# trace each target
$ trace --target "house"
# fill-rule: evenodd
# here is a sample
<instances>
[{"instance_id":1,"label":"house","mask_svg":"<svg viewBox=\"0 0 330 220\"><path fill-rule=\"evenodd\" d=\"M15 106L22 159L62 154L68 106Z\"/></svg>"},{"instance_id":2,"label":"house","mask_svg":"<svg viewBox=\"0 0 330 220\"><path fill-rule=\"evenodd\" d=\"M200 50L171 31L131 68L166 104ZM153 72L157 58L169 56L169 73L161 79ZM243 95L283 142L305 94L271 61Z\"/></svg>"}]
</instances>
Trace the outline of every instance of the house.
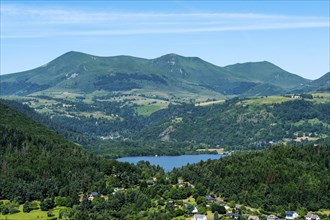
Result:
<instances>
[{"instance_id":1,"label":"house","mask_svg":"<svg viewBox=\"0 0 330 220\"><path fill-rule=\"evenodd\" d=\"M259 217L257 216L250 216L249 215L248 220L259 220Z\"/></svg>"},{"instance_id":2,"label":"house","mask_svg":"<svg viewBox=\"0 0 330 220\"><path fill-rule=\"evenodd\" d=\"M125 189L121 187L117 187L115 189L114 187L114 192L111 194L113 195L117 194L115 193L117 192Z\"/></svg>"},{"instance_id":3,"label":"house","mask_svg":"<svg viewBox=\"0 0 330 220\"><path fill-rule=\"evenodd\" d=\"M215 199L216 198L212 195L209 195L205 196L205 199L208 201L214 201Z\"/></svg>"},{"instance_id":4,"label":"house","mask_svg":"<svg viewBox=\"0 0 330 220\"><path fill-rule=\"evenodd\" d=\"M241 205L236 204L234 208L236 210L240 210L241 209Z\"/></svg>"},{"instance_id":5,"label":"house","mask_svg":"<svg viewBox=\"0 0 330 220\"><path fill-rule=\"evenodd\" d=\"M285 214L285 219L292 220L298 217L299 216L297 212L293 211L286 211Z\"/></svg>"},{"instance_id":6,"label":"house","mask_svg":"<svg viewBox=\"0 0 330 220\"><path fill-rule=\"evenodd\" d=\"M192 219L193 220L207 220L207 219L206 215L200 214L195 214Z\"/></svg>"},{"instance_id":7,"label":"house","mask_svg":"<svg viewBox=\"0 0 330 220\"><path fill-rule=\"evenodd\" d=\"M198 208L199 207L195 206L192 212L193 213L198 213Z\"/></svg>"},{"instance_id":8,"label":"house","mask_svg":"<svg viewBox=\"0 0 330 220\"><path fill-rule=\"evenodd\" d=\"M237 213L229 213L225 215L227 216L227 217L235 219L239 219L240 215Z\"/></svg>"},{"instance_id":9,"label":"house","mask_svg":"<svg viewBox=\"0 0 330 220\"><path fill-rule=\"evenodd\" d=\"M310 213L309 213L305 216L305 220L320 220L320 217L318 215Z\"/></svg>"},{"instance_id":10,"label":"house","mask_svg":"<svg viewBox=\"0 0 330 220\"><path fill-rule=\"evenodd\" d=\"M279 218L277 216L273 215L269 215L268 217L267 215L267 220L278 220Z\"/></svg>"},{"instance_id":11,"label":"house","mask_svg":"<svg viewBox=\"0 0 330 220\"><path fill-rule=\"evenodd\" d=\"M100 194L97 193L99 192L92 192L88 194L88 200L91 201Z\"/></svg>"}]
</instances>

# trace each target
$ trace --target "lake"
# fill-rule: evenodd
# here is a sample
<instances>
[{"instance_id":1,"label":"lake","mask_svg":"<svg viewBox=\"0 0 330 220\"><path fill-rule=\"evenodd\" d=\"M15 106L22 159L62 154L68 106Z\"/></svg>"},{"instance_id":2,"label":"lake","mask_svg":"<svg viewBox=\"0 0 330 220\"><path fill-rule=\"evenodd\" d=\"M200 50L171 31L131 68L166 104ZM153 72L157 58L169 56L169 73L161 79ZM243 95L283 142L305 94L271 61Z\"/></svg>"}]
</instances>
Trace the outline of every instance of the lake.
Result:
<instances>
[{"instance_id":1,"label":"lake","mask_svg":"<svg viewBox=\"0 0 330 220\"><path fill-rule=\"evenodd\" d=\"M197 163L203 160L203 161L207 161L208 159L215 160L213 159L218 159L224 156L225 155L219 154L200 154L198 155L191 155L169 156L147 156L129 157L125 157L117 159L118 161L123 162L127 162L135 164L139 161L144 160L144 161L148 161L153 165L158 165L160 166L167 172L171 171L174 168L179 168L185 165L190 164Z\"/></svg>"}]
</instances>

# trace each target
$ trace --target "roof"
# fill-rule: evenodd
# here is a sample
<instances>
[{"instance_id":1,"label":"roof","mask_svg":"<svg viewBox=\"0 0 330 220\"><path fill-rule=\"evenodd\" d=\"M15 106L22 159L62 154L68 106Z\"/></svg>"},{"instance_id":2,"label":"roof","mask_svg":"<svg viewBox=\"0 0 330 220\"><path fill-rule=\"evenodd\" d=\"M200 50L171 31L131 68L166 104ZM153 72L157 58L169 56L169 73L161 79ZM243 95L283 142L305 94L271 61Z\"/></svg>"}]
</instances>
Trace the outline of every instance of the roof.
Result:
<instances>
[{"instance_id":1,"label":"roof","mask_svg":"<svg viewBox=\"0 0 330 220\"><path fill-rule=\"evenodd\" d=\"M94 196L98 196L98 192L92 192L90 193Z\"/></svg>"},{"instance_id":2,"label":"roof","mask_svg":"<svg viewBox=\"0 0 330 220\"><path fill-rule=\"evenodd\" d=\"M196 214L195 213L194 218L198 218L196 219L201 218L202 219L206 217L204 214Z\"/></svg>"},{"instance_id":3,"label":"roof","mask_svg":"<svg viewBox=\"0 0 330 220\"><path fill-rule=\"evenodd\" d=\"M205 196L205 199L208 200L215 200L215 198L213 196L209 195Z\"/></svg>"},{"instance_id":4,"label":"roof","mask_svg":"<svg viewBox=\"0 0 330 220\"><path fill-rule=\"evenodd\" d=\"M287 216L291 216L297 212L293 211L286 211L285 214Z\"/></svg>"},{"instance_id":5,"label":"roof","mask_svg":"<svg viewBox=\"0 0 330 220\"><path fill-rule=\"evenodd\" d=\"M304 217L306 217L314 219L319 218L319 216L315 214L309 213Z\"/></svg>"},{"instance_id":6,"label":"roof","mask_svg":"<svg viewBox=\"0 0 330 220\"><path fill-rule=\"evenodd\" d=\"M237 217L241 216L237 213L229 213L227 214L226 215L226 216L231 217Z\"/></svg>"}]
</instances>

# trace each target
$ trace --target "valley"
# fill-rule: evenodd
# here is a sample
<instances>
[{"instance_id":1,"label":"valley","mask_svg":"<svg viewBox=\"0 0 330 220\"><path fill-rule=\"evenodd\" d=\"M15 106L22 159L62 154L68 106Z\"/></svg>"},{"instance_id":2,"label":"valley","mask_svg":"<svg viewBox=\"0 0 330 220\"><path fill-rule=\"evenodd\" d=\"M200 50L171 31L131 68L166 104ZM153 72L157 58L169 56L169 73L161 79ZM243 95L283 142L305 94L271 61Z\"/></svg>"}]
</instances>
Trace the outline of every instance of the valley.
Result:
<instances>
[{"instance_id":1,"label":"valley","mask_svg":"<svg viewBox=\"0 0 330 220\"><path fill-rule=\"evenodd\" d=\"M225 67L219 67L195 57L183 57L172 53L155 59L145 59L126 56L112 57L99 57L76 52L69 52L45 65L29 71L1 76L0 103L1 116L0 127L1 136L0 185L0 219L166 219L188 220L197 213L210 218L230 219L233 215L243 220L253 216L263 219L270 215L285 217L286 210L296 210L301 217L311 212L329 220L328 172L329 168L330 100L327 74L314 82L287 72L268 62L236 64ZM222 153L227 156L220 159L195 162L194 157L220 158ZM145 161L137 161L131 157L146 158ZM159 166L161 160L171 168ZM154 165L147 159L151 156L156 161ZM177 155L175 163L169 159ZM118 162L122 159L129 162Z\"/></svg>"},{"instance_id":2,"label":"valley","mask_svg":"<svg viewBox=\"0 0 330 220\"><path fill-rule=\"evenodd\" d=\"M274 145L262 151L238 152L218 160L209 160L179 168L167 173L159 166L155 166L146 161L141 161L134 165L101 158L91 154L3 103L0 103L1 117L0 127L1 139L0 205L1 213L0 217L6 219L35 219L71 219L189 219L194 216L194 210L198 209L198 213L212 218L216 215L225 219L234 214L244 218L252 215L264 218L271 214L284 217L286 209L295 210L303 217L310 211L319 215L323 219L327 219L329 197L327 193L329 184L329 138L324 139L316 144Z\"/></svg>"},{"instance_id":3,"label":"valley","mask_svg":"<svg viewBox=\"0 0 330 220\"><path fill-rule=\"evenodd\" d=\"M275 143L306 142L329 136L329 121L325 115L329 105L328 74L314 81L308 80L286 71L269 62L251 62L219 67L196 57L186 57L175 54L169 54L153 59L146 59L128 56L102 57L71 51L40 67L28 71L1 76L0 96L8 100L17 101L30 107L32 111L16 104L16 109L21 110L36 120L90 151L108 158L127 156L195 154L204 152L196 149L213 148L224 148L228 150L261 149ZM297 111L300 119L291 119L290 115L279 115L273 108L283 111L290 106L297 109L305 105L304 115ZM316 119L316 124L310 121Z\"/></svg>"}]
</instances>

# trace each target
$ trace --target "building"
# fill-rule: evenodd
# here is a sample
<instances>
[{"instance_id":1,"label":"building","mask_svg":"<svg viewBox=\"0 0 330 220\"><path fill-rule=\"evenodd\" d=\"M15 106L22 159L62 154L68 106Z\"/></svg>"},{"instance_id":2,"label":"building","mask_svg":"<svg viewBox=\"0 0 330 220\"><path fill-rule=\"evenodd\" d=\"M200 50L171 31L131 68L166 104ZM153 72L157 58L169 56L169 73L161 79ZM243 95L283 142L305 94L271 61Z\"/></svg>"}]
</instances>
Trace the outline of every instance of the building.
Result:
<instances>
[{"instance_id":1,"label":"building","mask_svg":"<svg viewBox=\"0 0 330 220\"><path fill-rule=\"evenodd\" d=\"M235 219L237 219L241 216L237 213L229 213L225 215L227 216L227 217Z\"/></svg>"},{"instance_id":2,"label":"building","mask_svg":"<svg viewBox=\"0 0 330 220\"><path fill-rule=\"evenodd\" d=\"M214 201L215 199L216 198L212 195L209 195L205 196L205 199L208 201Z\"/></svg>"},{"instance_id":3,"label":"building","mask_svg":"<svg viewBox=\"0 0 330 220\"><path fill-rule=\"evenodd\" d=\"M93 199L99 195L98 192L92 192L88 194L88 200L92 201Z\"/></svg>"},{"instance_id":4,"label":"building","mask_svg":"<svg viewBox=\"0 0 330 220\"><path fill-rule=\"evenodd\" d=\"M206 215L200 214L195 214L192 219L193 220L207 220L207 219Z\"/></svg>"},{"instance_id":5,"label":"building","mask_svg":"<svg viewBox=\"0 0 330 220\"><path fill-rule=\"evenodd\" d=\"M286 211L285 214L285 219L292 220L298 218L298 216L299 216L297 212L293 211Z\"/></svg>"},{"instance_id":6,"label":"building","mask_svg":"<svg viewBox=\"0 0 330 220\"><path fill-rule=\"evenodd\" d=\"M279 218L277 216L273 215L269 215L268 217L267 215L267 220L278 220Z\"/></svg>"},{"instance_id":7,"label":"building","mask_svg":"<svg viewBox=\"0 0 330 220\"><path fill-rule=\"evenodd\" d=\"M310 213L309 213L305 216L305 220L320 220L320 217L318 215Z\"/></svg>"}]
</instances>

